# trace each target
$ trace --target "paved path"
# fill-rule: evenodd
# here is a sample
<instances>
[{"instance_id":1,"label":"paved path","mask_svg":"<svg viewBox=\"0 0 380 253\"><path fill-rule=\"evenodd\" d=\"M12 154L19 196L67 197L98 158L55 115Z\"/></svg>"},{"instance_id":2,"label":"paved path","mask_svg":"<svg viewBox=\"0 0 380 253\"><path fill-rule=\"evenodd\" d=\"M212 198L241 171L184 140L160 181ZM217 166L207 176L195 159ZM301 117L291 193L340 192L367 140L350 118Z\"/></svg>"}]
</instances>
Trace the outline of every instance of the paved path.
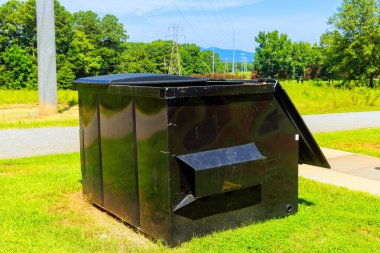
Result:
<instances>
[{"instance_id":1,"label":"paved path","mask_svg":"<svg viewBox=\"0 0 380 253\"><path fill-rule=\"evenodd\" d=\"M5 158L15 158L33 156L48 154L76 152L79 151L79 127L63 127L61 128L40 128L28 129L6 130L0 130L0 159Z\"/></svg>"},{"instance_id":2,"label":"paved path","mask_svg":"<svg viewBox=\"0 0 380 253\"><path fill-rule=\"evenodd\" d=\"M304 121L308 126L311 132L327 132L343 130L348 130L355 129L376 127L380 127L380 111L375 111L371 112L360 112L346 113L330 114L308 115L303 116Z\"/></svg>"}]
</instances>

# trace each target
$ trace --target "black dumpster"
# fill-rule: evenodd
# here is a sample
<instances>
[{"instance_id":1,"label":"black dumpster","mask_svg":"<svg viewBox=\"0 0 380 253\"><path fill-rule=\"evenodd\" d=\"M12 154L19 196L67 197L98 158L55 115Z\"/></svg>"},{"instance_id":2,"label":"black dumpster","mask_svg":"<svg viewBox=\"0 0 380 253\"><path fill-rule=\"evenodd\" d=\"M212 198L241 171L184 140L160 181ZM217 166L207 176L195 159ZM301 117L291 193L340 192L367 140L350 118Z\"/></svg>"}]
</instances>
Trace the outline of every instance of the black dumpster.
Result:
<instances>
[{"instance_id":1,"label":"black dumpster","mask_svg":"<svg viewBox=\"0 0 380 253\"><path fill-rule=\"evenodd\" d=\"M296 109L278 82L271 80L245 81L214 81L197 78L154 74L119 74L78 79L73 83L79 94L81 161L83 193L91 202L115 215L145 233L172 245L189 240L195 235L201 235L214 231L275 217L280 217L297 212L298 194L298 163L306 163L328 168L329 165Z\"/></svg>"}]
</instances>

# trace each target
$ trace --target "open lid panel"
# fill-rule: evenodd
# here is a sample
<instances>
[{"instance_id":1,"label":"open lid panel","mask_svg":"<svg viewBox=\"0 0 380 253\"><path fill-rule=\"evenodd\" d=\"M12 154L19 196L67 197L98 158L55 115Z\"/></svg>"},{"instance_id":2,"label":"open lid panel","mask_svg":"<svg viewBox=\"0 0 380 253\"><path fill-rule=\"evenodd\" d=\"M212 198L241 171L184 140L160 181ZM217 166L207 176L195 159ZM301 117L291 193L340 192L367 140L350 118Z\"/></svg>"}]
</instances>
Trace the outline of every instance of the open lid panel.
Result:
<instances>
[{"instance_id":1,"label":"open lid panel","mask_svg":"<svg viewBox=\"0 0 380 253\"><path fill-rule=\"evenodd\" d=\"M328 162L314 138L296 108L287 94L280 84L276 81L275 88L275 97L285 112L300 136L299 143L299 163L313 165L326 168L331 168Z\"/></svg>"}]
</instances>

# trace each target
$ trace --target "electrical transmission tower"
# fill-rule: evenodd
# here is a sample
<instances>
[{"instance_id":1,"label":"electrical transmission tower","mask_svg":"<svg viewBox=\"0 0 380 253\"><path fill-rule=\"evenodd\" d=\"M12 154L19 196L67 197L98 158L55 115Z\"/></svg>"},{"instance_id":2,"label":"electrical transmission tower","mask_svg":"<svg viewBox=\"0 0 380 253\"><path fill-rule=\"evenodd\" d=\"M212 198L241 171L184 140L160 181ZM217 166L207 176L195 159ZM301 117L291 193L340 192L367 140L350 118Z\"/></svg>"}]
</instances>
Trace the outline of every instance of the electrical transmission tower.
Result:
<instances>
[{"instance_id":1,"label":"electrical transmission tower","mask_svg":"<svg viewBox=\"0 0 380 253\"><path fill-rule=\"evenodd\" d=\"M172 37L173 44L172 47L170 62L169 67L169 74L176 75L182 75L181 70L181 61L179 51L179 44L178 42L180 37L185 38L185 36L184 35L180 35L179 32L180 30L183 31L183 28L178 26L179 25L172 25L174 26L168 28L168 32L172 30L172 34L167 36L168 37Z\"/></svg>"}]
</instances>

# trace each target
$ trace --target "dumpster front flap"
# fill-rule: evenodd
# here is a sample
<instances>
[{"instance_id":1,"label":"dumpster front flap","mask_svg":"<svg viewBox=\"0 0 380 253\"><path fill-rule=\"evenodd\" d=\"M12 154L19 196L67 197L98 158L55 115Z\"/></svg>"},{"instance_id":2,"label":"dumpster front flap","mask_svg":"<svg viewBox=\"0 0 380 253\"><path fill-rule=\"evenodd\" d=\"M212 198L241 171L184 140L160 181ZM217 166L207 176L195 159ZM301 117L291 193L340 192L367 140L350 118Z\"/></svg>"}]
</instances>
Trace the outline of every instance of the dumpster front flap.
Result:
<instances>
[{"instance_id":1,"label":"dumpster front flap","mask_svg":"<svg viewBox=\"0 0 380 253\"><path fill-rule=\"evenodd\" d=\"M281 106L296 129L300 136L299 143L299 164L307 164L327 168L331 168L327 160L312 135L296 108L287 94L280 84L276 81L275 88L275 97Z\"/></svg>"}]
</instances>

